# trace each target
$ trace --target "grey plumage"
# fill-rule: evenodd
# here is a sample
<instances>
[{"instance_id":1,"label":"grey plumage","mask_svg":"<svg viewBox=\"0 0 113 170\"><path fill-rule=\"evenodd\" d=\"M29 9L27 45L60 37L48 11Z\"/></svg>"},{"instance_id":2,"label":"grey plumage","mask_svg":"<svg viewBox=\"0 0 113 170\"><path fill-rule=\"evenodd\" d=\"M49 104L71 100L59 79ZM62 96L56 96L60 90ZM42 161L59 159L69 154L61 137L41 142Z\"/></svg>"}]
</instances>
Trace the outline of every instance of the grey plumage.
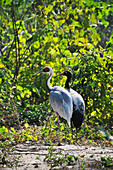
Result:
<instances>
[{"instance_id":1,"label":"grey plumage","mask_svg":"<svg viewBox=\"0 0 113 170\"><path fill-rule=\"evenodd\" d=\"M50 93L49 97L51 106L52 106L53 110L57 112L60 116L66 120L67 120L69 127L70 125L71 120L70 120L72 116L72 100L70 94L68 93L67 92L64 88L58 86L54 86L56 87L53 87L51 92Z\"/></svg>"},{"instance_id":2,"label":"grey plumage","mask_svg":"<svg viewBox=\"0 0 113 170\"><path fill-rule=\"evenodd\" d=\"M72 88L68 89L71 95L73 103L73 111L71 121L71 127L75 127L78 128L82 125L84 117L85 109L85 104L83 99L82 96L72 89L70 89Z\"/></svg>"},{"instance_id":3,"label":"grey plumage","mask_svg":"<svg viewBox=\"0 0 113 170\"><path fill-rule=\"evenodd\" d=\"M85 103L81 95L75 91L71 88L70 89L69 83L71 79L72 75L70 74L72 73L66 70L67 71L65 71L59 75L62 75L67 76L67 81L66 79L65 87L70 94L72 98L73 106L73 111L71 119L71 125L72 129L73 127L80 128L81 124L82 125L84 117L85 109Z\"/></svg>"},{"instance_id":4,"label":"grey plumage","mask_svg":"<svg viewBox=\"0 0 113 170\"><path fill-rule=\"evenodd\" d=\"M49 97L50 103L54 111L56 112L62 117L66 120L67 120L69 127L71 123L71 119L73 110L72 98L70 94L67 90L62 87L58 86L51 87L50 85L50 81L52 77L53 73L52 68L48 66L46 67L40 71L34 74L35 75L39 73L49 73L49 75L46 81L46 85L48 90L50 94Z\"/></svg>"}]
</instances>

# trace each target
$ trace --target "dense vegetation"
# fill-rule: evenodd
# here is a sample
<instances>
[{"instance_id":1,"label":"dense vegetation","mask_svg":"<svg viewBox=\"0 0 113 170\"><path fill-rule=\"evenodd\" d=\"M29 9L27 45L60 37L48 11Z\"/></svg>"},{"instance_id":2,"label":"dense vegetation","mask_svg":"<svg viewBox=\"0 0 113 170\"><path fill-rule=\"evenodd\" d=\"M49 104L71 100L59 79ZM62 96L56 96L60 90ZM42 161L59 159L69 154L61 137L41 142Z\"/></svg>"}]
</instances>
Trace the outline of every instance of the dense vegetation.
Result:
<instances>
[{"instance_id":1,"label":"dense vegetation","mask_svg":"<svg viewBox=\"0 0 113 170\"><path fill-rule=\"evenodd\" d=\"M73 78L71 87L82 95L85 101L86 106L85 119L86 124L83 126L98 127L102 126L113 135L113 66L113 2L109 0L107 1L81 0L70 1L58 0L36 1L38 0L1 0L0 3L1 23L0 27L1 33L0 40L1 44L0 71L0 117L1 133L3 133L4 126L8 127L8 126L12 127L27 121L30 124L42 125L48 120L51 115L53 120L53 114L48 99L48 94L46 90L45 83L46 75L41 75L34 77L32 74L48 65L53 68L54 73L51 84L56 85L64 86L65 82L65 78L54 77L59 73L65 70L70 70L73 74Z\"/></svg>"},{"instance_id":2,"label":"dense vegetation","mask_svg":"<svg viewBox=\"0 0 113 170\"><path fill-rule=\"evenodd\" d=\"M0 123L5 125L9 124L12 117L17 121L16 115L21 121L21 118L30 118L30 123L35 123L40 124L40 119L46 119L46 114L51 113L48 103L48 95L45 86L45 75L41 75L38 77L33 77L33 73L41 69L45 66L48 65L52 67L55 75L67 69L73 72L73 80L72 87L82 95L86 104L86 115L88 123L112 127L113 115L112 109L113 105L112 98L112 88L113 84L112 79L112 64L113 52L112 54L113 34L112 30L113 28L113 4L104 2L83 1L83 0L72 2L74 1L39 1L41 2L33 1L14 1L2 0L1 13L2 13L1 18L1 54L2 56L0 60L0 88L1 86L0 99L0 116L1 118ZM65 80L57 78L53 76L52 85L58 84L56 85L64 86ZM34 116L38 119L33 119Z\"/></svg>"}]
</instances>

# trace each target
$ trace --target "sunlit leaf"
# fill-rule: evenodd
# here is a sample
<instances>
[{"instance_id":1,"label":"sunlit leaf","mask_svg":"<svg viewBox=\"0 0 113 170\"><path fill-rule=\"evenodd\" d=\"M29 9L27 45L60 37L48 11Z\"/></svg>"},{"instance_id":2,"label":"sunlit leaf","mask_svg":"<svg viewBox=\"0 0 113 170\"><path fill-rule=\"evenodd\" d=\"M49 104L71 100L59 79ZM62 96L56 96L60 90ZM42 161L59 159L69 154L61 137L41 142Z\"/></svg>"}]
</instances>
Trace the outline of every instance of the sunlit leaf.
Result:
<instances>
[{"instance_id":1,"label":"sunlit leaf","mask_svg":"<svg viewBox=\"0 0 113 170\"><path fill-rule=\"evenodd\" d=\"M28 128L30 126L28 125L30 124L26 123L24 124L25 128Z\"/></svg>"},{"instance_id":2,"label":"sunlit leaf","mask_svg":"<svg viewBox=\"0 0 113 170\"><path fill-rule=\"evenodd\" d=\"M0 68L4 68L5 67L4 64L0 63Z\"/></svg>"},{"instance_id":3,"label":"sunlit leaf","mask_svg":"<svg viewBox=\"0 0 113 170\"><path fill-rule=\"evenodd\" d=\"M21 97L24 98L25 94L24 92L21 92Z\"/></svg>"},{"instance_id":4,"label":"sunlit leaf","mask_svg":"<svg viewBox=\"0 0 113 170\"><path fill-rule=\"evenodd\" d=\"M18 85L16 86L17 90L22 91L24 89L20 86Z\"/></svg>"},{"instance_id":5,"label":"sunlit leaf","mask_svg":"<svg viewBox=\"0 0 113 170\"><path fill-rule=\"evenodd\" d=\"M54 20L53 23L56 27L59 27L59 22Z\"/></svg>"},{"instance_id":6,"label":"sunlit leaf","mask_svg":"<svg viewBox=\"0 0 113 170\"><path fill-rule=\"evenodd\" d=\"M91 114L91 116L96 116L96 111L93 111Z\"/></svg>"},{"instance_id":7,"label":"sunlit leaf","mask_svg":"<svg viewBox=\"0 0 113 170\"><path fill-rule=\"evenodd\" d=\"M0 78L0 85L2 81L2 78Z\"/></svg>"},{"instance_id":8,"label":"sunlit leaf","mask_svg":"<svg viewBox=\"0 0 113 170\"><path fill-rule=\"evenodd\" d=\"M50 49L49 53L54 56L56 55L56 50L52 49Z\"/></svg>"},{"instance_id":9,"label":"sunlit leaf","mask_svg":"<svg viewBox=\"0 0 113 170\"><path fill-rule=\"evenodd\" d=\"M11 128L11 129L14 133L15 129L12 127Z\"/></svg>"}]
</instances>

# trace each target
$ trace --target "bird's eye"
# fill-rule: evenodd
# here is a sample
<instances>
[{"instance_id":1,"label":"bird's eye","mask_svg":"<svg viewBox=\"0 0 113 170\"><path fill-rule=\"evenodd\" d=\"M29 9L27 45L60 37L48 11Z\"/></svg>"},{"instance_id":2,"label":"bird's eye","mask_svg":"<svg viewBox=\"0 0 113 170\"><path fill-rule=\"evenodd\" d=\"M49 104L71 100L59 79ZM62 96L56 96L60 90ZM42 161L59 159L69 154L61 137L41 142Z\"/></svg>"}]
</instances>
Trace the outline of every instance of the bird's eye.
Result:
<instances>
[{"instance_id":1,"label":"bird's eye","mask_svg":"<svg viewBox=\"0 0 113 170\"><path fill-rule=\"evenodd\" d=\"M49 68L47 67L46 67L42 70L45 72L49 72Z\"/></svg>"},{"instance_id":2,"label":"bird's eye","mask_svg":"<svg viewBox=\"0 0 113 170\"><path fill-rule=\"evenodd\" d=\"M67 72L69 71L65 70L65 74L69 73Z\"/></svg>"}]
</instances>

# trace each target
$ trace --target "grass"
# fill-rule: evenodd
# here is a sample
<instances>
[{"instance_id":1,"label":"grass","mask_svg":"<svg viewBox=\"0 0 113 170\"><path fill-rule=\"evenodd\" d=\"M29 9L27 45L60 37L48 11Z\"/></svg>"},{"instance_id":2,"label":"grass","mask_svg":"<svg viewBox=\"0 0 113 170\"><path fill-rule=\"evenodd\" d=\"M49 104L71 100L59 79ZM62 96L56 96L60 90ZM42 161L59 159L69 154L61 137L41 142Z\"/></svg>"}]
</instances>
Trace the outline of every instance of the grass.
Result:
<instances>
[{"instance_id":1,"label":"grass","mask_svg":"<svg viewBox=\"0 0 113 170\"><path fill-rule=\"evenodd\" d=\"M15 161L14 159L11 163L9 159L8 161L8 154L14 151L15 149L15 145L19 143L23 143L27 141L37 141L42 144L44 145L48 145L48 155L44 158L46 159L43 160L52 165L50 166L53 167L57 165L70 165L76 162L78 158L77 158L72 155L64 155L60 152L59 152L54 155L53 156L53 152L52 148L54 145L58 145L59 132L58 131L57 118L55 118L53 114L52 116L48 117L48 121L45 121L43 126L39 126L33 125L35 126L30 126L27 122L18 129L13 127L6 128L8 127L2 126L0 129L0 165L1 167L5 165L8 166L13 166L18 163L18 157L15 157ZM113 146L113 141L106 140L105 136L102 136L96 128L89 126L85 123L83 124L81 129L79 133L78 132L77 141L76 138L76 130L74 130L73 140L71 130L66 123L65 123L61 121L60 126L61 134L60 132L60 137L61 143L65 144L69 144L76 143L79 145L89 145L106 147L109 146ZM113 159L109 157L101 160L102 164L102 166L106 166L106 162L108 166L108 164Z\"/></svg>"},{"instance_id":2,"label":"grass","mask_svg":"<svg viewBox=\"0 0 113 170\"><path fill-rule=\"evenodd\" d=\"M59 151L55 153L53 151L53 147L48 147L48 153L45 158L44 161L44 162L48 162L46 163L50 164L51 168L55 167L56 166L63 166L63 168L68 167L66 166L72 165L76 163L78 159L79 158L73 155L68 154L64 154L60 151Z\"/></svg>"}]
</instances>

